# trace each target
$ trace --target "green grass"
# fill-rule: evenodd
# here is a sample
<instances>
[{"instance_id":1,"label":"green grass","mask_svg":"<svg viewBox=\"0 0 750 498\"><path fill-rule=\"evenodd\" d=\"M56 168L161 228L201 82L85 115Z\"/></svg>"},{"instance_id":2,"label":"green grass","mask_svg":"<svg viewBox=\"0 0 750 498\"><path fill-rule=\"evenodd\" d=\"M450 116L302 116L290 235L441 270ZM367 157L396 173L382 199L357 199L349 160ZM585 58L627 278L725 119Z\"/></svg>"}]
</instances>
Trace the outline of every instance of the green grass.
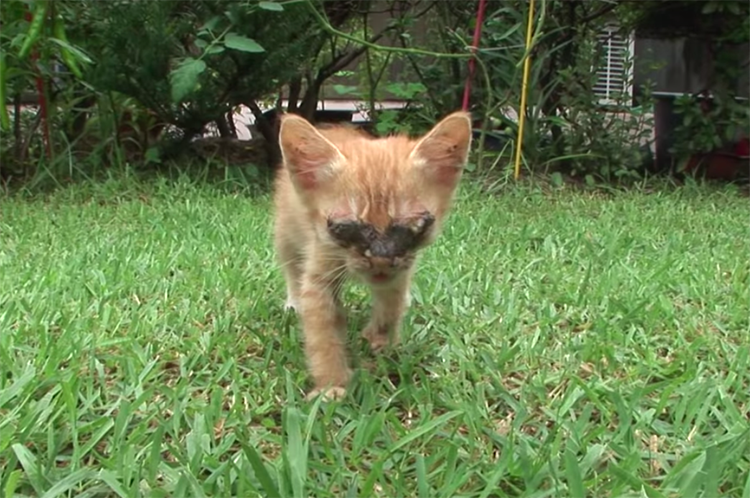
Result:
<instances>
[{"instance_id":1,"label":"green grass","mask_svg":"<svg viewBox=\"0 0 750 498\"><path fill-rule=\"evenodd\" d=\"M688 188L662 193L623 192L607 195L562 190L544 193L524 186L492 197L466 185L441 239L423 255L400 351L374 360L354 334L367 320L367 300L363 289L350 289L352 347L358 370L349 396L340 403L303 402L308 383L297 317L283 312L284 288L271 251L269 201L179 182L175 185L111 181L99 186L76 185L43 197L16 197L0 201L0 493L4 496L313 496L450 497L549 496L750 497L750 365L748 200L729 191Z\"/></svg>"}]
</instances>

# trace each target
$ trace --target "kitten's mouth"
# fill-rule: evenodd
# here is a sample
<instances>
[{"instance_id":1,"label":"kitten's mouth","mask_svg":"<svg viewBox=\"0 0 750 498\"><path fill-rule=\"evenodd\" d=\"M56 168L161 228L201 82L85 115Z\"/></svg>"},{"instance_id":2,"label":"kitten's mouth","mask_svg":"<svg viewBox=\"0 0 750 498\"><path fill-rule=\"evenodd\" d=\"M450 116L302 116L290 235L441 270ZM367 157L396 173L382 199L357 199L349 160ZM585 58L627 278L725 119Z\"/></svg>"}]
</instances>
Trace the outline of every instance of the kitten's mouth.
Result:
<instances>
[{"instance_id":1,"label":"kitten's mouth","mask_svg":"<svg viewBox=\"0 0 750 498\"><path fill-rule=\"evenodd\" d=\"M391 275L381 272L377 273L375 273L370 276L371 280L375 283L384 283L390 280L391 279Z\"/></svg>"}]
</instances>

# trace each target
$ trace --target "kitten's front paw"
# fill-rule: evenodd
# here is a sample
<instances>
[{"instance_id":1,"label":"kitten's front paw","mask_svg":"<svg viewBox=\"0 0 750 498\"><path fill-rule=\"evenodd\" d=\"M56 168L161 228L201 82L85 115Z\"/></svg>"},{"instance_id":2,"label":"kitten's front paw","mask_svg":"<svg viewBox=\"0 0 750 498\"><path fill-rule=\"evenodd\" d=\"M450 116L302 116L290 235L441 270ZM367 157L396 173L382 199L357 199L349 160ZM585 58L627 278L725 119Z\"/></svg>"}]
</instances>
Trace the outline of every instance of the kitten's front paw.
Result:
<instances>
[{"instance_id":1,"label":"kitten's front paw","mask_svg":"<svg viewBox=\"0 0 750 498\"><path fill-rule=\"evenodd\" d=\"M284 307L285 311L292 311L297 312L299 308L297 301L290 298L287 298L286 303L285 301Z\"/></svg>"},{"instance_id":2,"label":"kitten's front paw","mask_svg":"<svg viewBox=\"0 0 750 498\"><path fill-rule=\"evenodd\" d=\"M390 336L387 327L379 327L370 325L365 328L362 334L369 344L371 351L377 353L383 350L389 346L394 345L398 343L398 337L394 334L393 338Z\"/></svg>"},{"instance_id":3,"label":"kitten's front paw","mask_svg":"<svg viewBox=\"0 0 750 498\"><path fill-rule=\"evenodd\" d=\"M322 388L316 388L311 391L306 397L306 401L311 401L318 396L322 396L323 402L338 400L342 399L346 394L346 389L342 387L324 387Z\"/></svg>"}]
</instances>

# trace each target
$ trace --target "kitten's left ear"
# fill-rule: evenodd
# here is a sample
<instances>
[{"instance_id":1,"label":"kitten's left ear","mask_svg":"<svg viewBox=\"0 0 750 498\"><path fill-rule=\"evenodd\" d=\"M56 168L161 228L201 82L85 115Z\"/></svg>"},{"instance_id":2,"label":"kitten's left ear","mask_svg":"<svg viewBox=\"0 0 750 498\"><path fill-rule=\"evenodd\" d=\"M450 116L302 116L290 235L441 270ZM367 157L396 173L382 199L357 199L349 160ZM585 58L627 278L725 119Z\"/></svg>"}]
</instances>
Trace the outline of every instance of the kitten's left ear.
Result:
<instances>
[{"instance_id":1,"label":"kitten's left ear","mask_svg":"<svg viewBox=\"0 0 750 498\"><path fill-rule=\"evenodd\" d=\"M457 112L448 116L441 121L424 137L420 141L412 152L410 157L414 166L424 171L428 179L438 185L453 190L460 178L468 156L472 138L472 124L470 114L466 112Z\"/></svg>"}]
</instances>

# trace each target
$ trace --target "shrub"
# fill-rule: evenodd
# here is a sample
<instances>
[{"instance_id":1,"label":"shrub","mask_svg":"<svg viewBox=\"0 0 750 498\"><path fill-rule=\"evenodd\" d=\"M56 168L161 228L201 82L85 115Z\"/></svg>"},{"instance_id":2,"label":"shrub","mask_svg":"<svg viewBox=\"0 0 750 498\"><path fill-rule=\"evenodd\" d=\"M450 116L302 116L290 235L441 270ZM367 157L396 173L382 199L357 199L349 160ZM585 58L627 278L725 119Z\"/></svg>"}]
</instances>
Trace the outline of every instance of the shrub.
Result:
<instances>
[{"instance_id":1,"label":"shrub","mask_svg":"<svg viewBox=\"0 0 750 498\"><path fill-rule=\"evenodd\" d=\"M184 136L190 138L202 132L209 122L218 122L220 129L226 125L225 116L233 107L266 97L296 75L305 60L312 56L322 36L320 29L309 14L307 5L298 2L284 5L267 2L229 2L222 0L179 0L166 2L91 2L91 51L97 63L89 78L94 87L102 91L114 91L133 97L168 123L178 128Z\"/></svg>"}]
</instances>

